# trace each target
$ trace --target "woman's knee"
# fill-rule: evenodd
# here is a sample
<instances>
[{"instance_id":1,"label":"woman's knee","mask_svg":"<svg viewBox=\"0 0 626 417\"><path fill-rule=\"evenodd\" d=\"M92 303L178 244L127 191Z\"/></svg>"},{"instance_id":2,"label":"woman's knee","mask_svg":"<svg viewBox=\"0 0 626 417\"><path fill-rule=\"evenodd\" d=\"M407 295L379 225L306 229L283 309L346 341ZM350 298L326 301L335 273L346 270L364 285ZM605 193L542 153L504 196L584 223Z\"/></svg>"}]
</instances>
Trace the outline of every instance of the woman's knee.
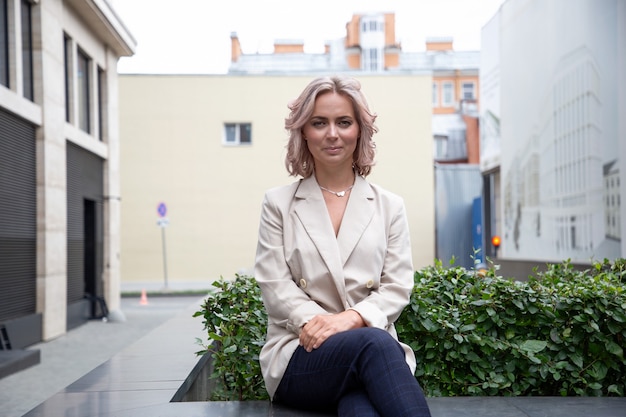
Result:
<instances>
[{"instance_id":1,"label":"woman's knee","mask_svg":"<svg viewBox=\"0 0 626 417\"><path fill-rule=\"evenodd\" d=\"M382 329L370 327L365 327L357 329L353 330L357 332L358 338L361 345L370 349L378 350L382 352L396 351L404 357L404 353L398 341L390 334L386 331Z\"/></svg>"}]
</instances>

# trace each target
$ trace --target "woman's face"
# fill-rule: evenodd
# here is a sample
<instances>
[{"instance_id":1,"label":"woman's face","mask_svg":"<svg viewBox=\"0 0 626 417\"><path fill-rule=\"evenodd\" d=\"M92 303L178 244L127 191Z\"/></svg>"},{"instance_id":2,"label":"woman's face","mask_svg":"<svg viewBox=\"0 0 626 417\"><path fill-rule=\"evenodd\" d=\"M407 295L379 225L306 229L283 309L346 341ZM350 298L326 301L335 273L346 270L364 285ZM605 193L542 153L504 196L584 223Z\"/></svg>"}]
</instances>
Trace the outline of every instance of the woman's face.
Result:
<instances>
[{"instance_id":1,"label":"woman's face","mask_svg":"<svg viewBox=\"0 0 626 417\"><path fill-rule=\"evenodd\" d=\"M307 146L314 159L316 167L333 168L340 168L346 165L352 169L353 157L357 144L360 130L356 119L351 101L343 95L333 92L328 92L320 95L316 98L314 109L311 117L302 129L303 136L307 142Z\"/></svg>"}]
</instances>

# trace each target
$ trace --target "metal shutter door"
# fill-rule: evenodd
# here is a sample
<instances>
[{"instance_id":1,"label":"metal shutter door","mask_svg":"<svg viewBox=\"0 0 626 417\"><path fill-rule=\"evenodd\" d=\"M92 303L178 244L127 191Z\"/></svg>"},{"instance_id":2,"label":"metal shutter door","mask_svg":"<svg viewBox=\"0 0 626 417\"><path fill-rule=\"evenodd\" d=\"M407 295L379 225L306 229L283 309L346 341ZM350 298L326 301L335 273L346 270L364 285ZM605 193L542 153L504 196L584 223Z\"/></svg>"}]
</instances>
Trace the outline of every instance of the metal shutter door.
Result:
<instances>
[{"instance_id":1,"label":"metal shutter door","mask_svg":"<svg viewBox=\"0 0 626 417\"><path fill-rule=\"evenodd\" d=\"M83 300L85 293L85 211L85 200L93 201L95 205L96 229L96 242L95 246L96 259L95 264L97 282L95 295L101 295L101 279L103 252L103 228L102 224L103 214L102 204L103 198L103 160L94 154L68 142L67 147L67 242L68 305Z\"/></svg>"},{"instance_id":2,"label":"metal shutter door","mask_svg":"<svg viewBox=\"0 0 626 417\"><path fill-rule=\"evenodd\" d=\"M37 229L36 196L36 145L35 126L0 108L0 322L15 318L23 317L36 312L36 233Z\"/></svg>"}]
</instances>

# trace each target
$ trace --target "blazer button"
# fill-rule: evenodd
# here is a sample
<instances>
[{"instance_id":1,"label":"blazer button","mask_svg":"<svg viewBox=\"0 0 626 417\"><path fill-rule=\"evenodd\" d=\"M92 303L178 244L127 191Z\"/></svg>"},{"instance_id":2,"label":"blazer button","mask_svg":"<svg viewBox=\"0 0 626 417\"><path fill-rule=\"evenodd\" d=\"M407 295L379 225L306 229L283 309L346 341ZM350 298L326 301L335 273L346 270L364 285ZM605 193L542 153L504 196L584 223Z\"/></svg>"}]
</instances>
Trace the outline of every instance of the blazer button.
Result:
<instances>
[{"instance_id":1,"label":"blazer button","mask_svg":"<svg viewBox=\"0 0 626 417\"><path fill-rule=\"evenodd\" d=\"M368 280L366 284L366 288L370 289L371 288L372 288L374 283L372 279L371 279L369 280Z\"/></svg>"},{"instance_id":2,"label":"blazer button","mask_svg":"<svg viewBox=\"0 0 626 417\"><path fill-rule=\"evenodd\" d=\"M306 280L305 279L301 279L300 282L300 287L302 288L306 288L307 284Z\"/></svg>"}]
</instances>

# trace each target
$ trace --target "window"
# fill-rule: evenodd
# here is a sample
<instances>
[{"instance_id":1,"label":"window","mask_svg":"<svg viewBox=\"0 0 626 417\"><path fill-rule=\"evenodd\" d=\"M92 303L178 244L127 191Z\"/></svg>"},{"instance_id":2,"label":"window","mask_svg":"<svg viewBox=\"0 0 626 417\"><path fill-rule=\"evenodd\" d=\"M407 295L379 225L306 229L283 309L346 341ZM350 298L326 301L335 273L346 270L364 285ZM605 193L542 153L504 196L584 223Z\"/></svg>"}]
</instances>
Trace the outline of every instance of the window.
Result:
<instances>
[{"instance_id":1,"label":"window","mask_svg":"<svg viewBox=\"0 0 626 417\"><path fill-rule=\"evenodd\" d=\"M462 83L462 95L464 100L471 100L475 99L475 84L472 82L466 82Z\"/></svg>"},{"instance_id":2,"label":"window","mask_svg":"<svg viewBox=\"0 0 626 417\"><path fill-rule=\"evenodd\" d=\"M363 57L362 68L365 71L369 71L373 72L378 71L382 71L382 61L381 57L383 52L377 48L364 48L362 56Z\"/></svg>"},{"instance_id":3,"label":"window","mask_svg":"<svg viewBox=\"0 0 626 417\"><path fill-rule=\"evenodd\" d=\"M226 145L251 145L251 123L224 123L224 138L223 143Z\"/></svg>"},{"instance_id":4,"label":"window","mask_svg":"<svg viewBox=\"0 0 626 417\"><path fill-rule=\"evenodd\" d=\"M90 90L89 92L90 80L89 71L91 60L83 51L79 49L77 55L77 84L78 126L85 132L90 133L91 128L90 111Z\"/></svg>"},{"instance_id":5,"label":"window","mask_svg":"<svg viewBox=\"0 0 626 417\"><path fill-rule=\"evenodd\" d=\"M443 93L442 102L442 106L447 107L449 107L453 105L453 83L451 82L444 82L442 86L442 95Z\"/></svg>"},{"instance_id":6,"label":"window","mask_svg":"<svg viewBox=\"0 0 626 417\"><path fill-rule=\"evenodd\" d=\"M106 90L106 73L102 68L98 67L98 73L97 71L98 81L97 86L98 108L98 138L100 141L104 140L105 132L104 128L105 116L105 99L104 95Z\"/></svg>"},{"instance_id":7,"label":"window","mask_svg":"<svg viewBox=\"0 0 626 417\"><path fill-rule=\"evenodd\" d=\"M63 33L63 48L65 111L65 121L69 123L90 135L96 140L105 141L108 133L107 128L107 72L96 63L71 37Z\"/></svg>"},{"instance_id":8,"label":"window","mask_svg":"<svg viewBox=\"0 0 626 417\"><path fill-rule=\"evenodd\" d=\"M448 137L443 135L434 135L434 160L444 160L447 154Z\"/></svg>"},{"instance_id":9,"label":"window","mask_svg":"<svg viewBox=\"0 0 626 417\"><path fill-rule=\"evenodd\" d=\"M383 23L376 20L364 20L362 23L362 32L380 32L384 30L384 28Z\"/></svg>"},{"instance_id":10,"label":"window","mask_svg":"<svg viewBox=\"0 0 626 417\"><path fill-rule=\"evenodd\" d=\"M8 23L7 0L0 0L0 84L9 87L9 59L8 51L9 53L8 36Z\"/></svg>"},{"instance_id":11,"label":"window","mask_svg":"<svg viewBox=\"0 0 626 417\"><path fill-rule=\"evenodd\" d=\"M22 41L22 64L23 86L23 93L24 97L32 101L34 99L33 82L33 62L32 39L31 14L31 3L26 0L22 0L21 5L21 19Z\"/></svg>"},{"instance_id":12,"label":"window","mask_svg":"<svg viewBox=\"0 0 626 417\"><path fill-rule=\"evenodd\" d=\"M433 81L432 88L432 103L433 107L438 107L439 103L438 90L438 84L434 82Z\"/></svg>"},{"instance_id":13,"label":"window","mask_svg":"<svg viewBox=\"0 0 626 417\"><path fill-rule=\"evenodd\" d=\"M64 67L65 75L64 73L65 81L65 114L67 122L71 122L71 99L72 95L71 92L73 91L71 81L71 61L72 63L71 54L71 39L64 35Z\"/></svg>"}]
</instances>

